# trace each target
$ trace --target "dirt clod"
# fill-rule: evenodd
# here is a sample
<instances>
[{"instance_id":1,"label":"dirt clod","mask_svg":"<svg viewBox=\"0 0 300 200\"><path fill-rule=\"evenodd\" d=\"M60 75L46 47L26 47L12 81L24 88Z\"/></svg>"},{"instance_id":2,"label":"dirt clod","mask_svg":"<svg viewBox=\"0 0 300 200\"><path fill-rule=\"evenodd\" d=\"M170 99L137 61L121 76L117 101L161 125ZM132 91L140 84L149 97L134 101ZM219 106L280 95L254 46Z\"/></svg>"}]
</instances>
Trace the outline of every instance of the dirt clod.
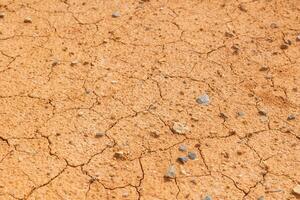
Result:
<instances>
[{"instance_id":1,"label":"dirt clod","mask_svg":"<svg viewBox=\"0 0 300 200\"><path fill-rule=\"evenodd\" d=\"M5 17L5 13L4 12L0 12L0 19L4 18Z\"/></svg>"}]
</instances>

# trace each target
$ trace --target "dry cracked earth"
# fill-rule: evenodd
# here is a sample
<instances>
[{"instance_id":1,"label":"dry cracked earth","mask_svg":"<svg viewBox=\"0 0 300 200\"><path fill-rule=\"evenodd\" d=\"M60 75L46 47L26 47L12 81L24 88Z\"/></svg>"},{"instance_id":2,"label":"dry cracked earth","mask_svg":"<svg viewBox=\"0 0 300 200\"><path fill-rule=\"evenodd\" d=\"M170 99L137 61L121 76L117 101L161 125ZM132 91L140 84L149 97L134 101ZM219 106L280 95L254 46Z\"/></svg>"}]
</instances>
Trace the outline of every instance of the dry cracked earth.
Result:
<instances>
[{"instance_id":1,"label":"dry cracked earth","mask_svg":"<svg viewBox=\"0 0 300 200\"><path fill-rule=\"evenodd\" d=\"M300 0L293 0L92 0L0 0L0 200L20 199L37 200L80 200L125 199L158 200L162 199L215 200L295 200L300 198L300 34Z\"/></svg>"}]
</instances>

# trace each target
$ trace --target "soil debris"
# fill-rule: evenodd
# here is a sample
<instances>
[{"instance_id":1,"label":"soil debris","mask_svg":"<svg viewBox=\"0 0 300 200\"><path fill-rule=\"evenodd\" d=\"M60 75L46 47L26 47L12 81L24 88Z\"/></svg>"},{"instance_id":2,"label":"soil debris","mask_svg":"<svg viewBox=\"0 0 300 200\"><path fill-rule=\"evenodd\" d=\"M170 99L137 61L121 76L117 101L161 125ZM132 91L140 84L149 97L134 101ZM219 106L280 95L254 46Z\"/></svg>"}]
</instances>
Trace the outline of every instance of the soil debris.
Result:
<instances>
[{"instance_id":1,"label":"soil debris","mask_svg":"<svg viewBox=\"0 0 300 200\"><path fill-rule=\"evenodd\" d=\"M0 19L4 18L5 16L4 12L0 12Z\"/></svg>"}]
</instances>

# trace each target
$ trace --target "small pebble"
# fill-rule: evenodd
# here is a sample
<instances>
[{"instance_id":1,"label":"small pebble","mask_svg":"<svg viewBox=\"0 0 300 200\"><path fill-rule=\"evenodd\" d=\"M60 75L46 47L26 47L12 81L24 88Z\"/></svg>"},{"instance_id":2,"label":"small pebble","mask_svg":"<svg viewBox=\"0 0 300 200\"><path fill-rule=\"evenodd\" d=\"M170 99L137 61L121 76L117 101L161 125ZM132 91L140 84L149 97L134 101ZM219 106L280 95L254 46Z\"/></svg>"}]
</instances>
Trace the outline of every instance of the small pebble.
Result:
<instances>
[{"instance_id":1,"label":"small pebble","mask_svg":"<svg viewBox=\"0 0 300 200\"><path fill-rule=\"evenodd\" d=\"M268 67L264 66L262 67L258 70L263 72L264 71L268 71L270 69Z\"/></svg>"},{"instance_id":2,"label":"small pebble","mask_svg":"<svg viewBox=\"0 0 300 200\"><path fill-rule=\"evenodd\" d=\"M26 23L32 23L32 19L30 17L26 17L23 22Z\"/></svg>"},{"instance_id":3,"label":"small pebble","mask_svg":"<svg viewBox=\"0 0 300 200\"><path fill-rule=\"evenodd\" d=\"M122 197L128 197L129 195L129 193L128 192L124 192L122 195Z\"/></svg>"},{"instance_id":4,"label":"small pebble","mask_svg":"<svg viewBox=\"0 0 300 200\"><path fill-rule=\"evenodd\" d=\"M181 163L183 164L187 162L188 160L188 158L184 156L180 156L182 157L178 157L177 160Z\"/></svg>"},{"instance_id":5,"label":"small pebble","mask_svg":"<svg viewBox=\"0 0 300 200\"><path fill-rule=\"evenodd\" d=\"M182 145L179 146L179 151L185 152L186 150L187 152L187 147L186 146L182 144Z\"/></svg>"},{"instance_id":6,"label":"small pebble","mask_svg":"<svg viewBox=\"0 0 300 200\"><path fill-rule=\"evenodd\" d=\"M247 11L246 7L242 4L239 4L238 8L242 11L244 12L248 12Z\"/></svg>"},{"instance_id":7,"label":"small pebble","mask_svg":"<svg viewBox=\"0 0 300 200\"><path fill-rule=\"evenodd\" d=\"M242 111L238 111L237 114L240 118L241 117L245 116L245 113Z\"/></svg>"},{"instance_id":8,"label":"small pebble","mask_svg":"<svg viewBox=\"0 0 300 200\"><path fill-rule=\"evenodd\" d=\"M258 111L259 115L263 116L267 116L267 111L263 109L261 109Z\"/></svg>"},{"instance_id":9,"label":"small pebble","mask_svg":"<svg viewBox=\"0 0 300 200\"><path fill-rule=\"evenodd\" d=\"M212 200L212 197L211 196L207 196L202 200Z\"/></svg>"},{"instance_id":10,"label":"small pebble","mask_svg":"<svg viewBox=\"0 0 300 200\"><path fill-rule=\"evenodd\" d=\"M278 28L278 25L275 23L271 23L270 26L272 29Z\"/></svg>"},{"instance_id":11,"label":"small pebble","mask_svg":"<svg viewBox=\"0 0 300 200\"><path fill-rule=\"evenodd\" d=\"M189 130L189 129L187 125L182 123L177 122L176 121L173 125L172 129L173 133L184 135L185 134L190 131Z\"/></svg>"},{"instance_id":12,"label":"small pebble","mask_svg":"<svg viewBox=\"0 0 300 200\"><path fill-rule=\"evenodd\" d=\"M257 200L265 200L264 196L260 196Z\"/></svg>"},{"instance_id":13,"label":"small pebble","mask_svg":"<svg viewBox=\"0 0 300 200\"><path fill-rule=\"evenodd\" d=\"M195 160L197 156L196 153L192 152L188 152L188 158L192 160Z\"/></svg>"},{"instance_id":14,"label":"small pebble","mask_svg":"<svg viewBox=\"0 0 300 200\"><path fill-rule=\"evenodd\" d=\"M164 177L166 178L173 179L176 177L176 169L174 165L170 165L172 166L168 166L170 167L168 168L166 173Z\"/></svg>"},{"instance_id":15,"label":"small pebble","mask_svg":"<svg viewBox=\"0 0 300 200\"><path fill-rule=\"evenodd\" d=\"M113 12L112 15L113 18L117 18L120 17L120 13L117 11L115 12Z\"/></svg>"},{"instance_id":16,"label":"small pebble","mask_svg":"<svg viewBox=\"0 0 300 200\"><path fill-rule=\"evenodd\" d=\"M53 67L57 65L59 65L59 61L57 60L53 60L52 65Z\"/></svg>"},{"instance_id":17,"label":"small pebble","mask_svg":"<svg viewBox=\"0 0 300 200\"><path fill-rule=\"evenodd\" d=\"M196 100L197 103L203 105L208 105L210 103L210 99L208 95L206 94L203 95L198 97Z\"/></svg>"},{"instance_id":18,"label":"small pebble","mask_svg":"<svg viewBox=\"0 0 300 200\"><path fill-rule=\"evenodd\" d=\"M300 42L300 34L296 37L296 41Z\"/></svg>"},{"instance_id":19,"label":"small pebble","mask_svg":"<svg viewBox=\"0 0 300 200\"><path fill-rule=\"evenodd\" d=\"M113 84L117 84L119 82L115 80L112 80L111 83Z\"/></svg>"},{"instance_id":20,"label":"small pebble","mask_svg":"<svg viewBox=\"0 0 300 200\"><path fill-rule=\"evenodd\" d=\"M0 19L4 18L5 16L6 15L2 12L0 12Z\"/></svg>"},{"instance_id":21,"label":"small pebble","mask_svg":"<svg viewBox=\"0 0 300 200\"><path fill-rule=\"evenodd\" d=\"M293 193L297 195L300 195L300 185L299 184L297 185L293 188Z\"/></svg>"},{"instance_id":22,"label":"small pebble","mask_svg":"<svg viewBox=\"0 0 300 200\"><path fill-rule=\"evenodd\" d=\"M73 66L77 65L79 63L76 59L75 61L72 61L70 65Z\"/></svg>"},{"instance_id":23,"label":"small pebble","mask_svg":"<svg viewBox=\"0 0 300 200\"><path fill-rule=\"evenodd\" d=\"M96 138L99 138L105 136L105 132L97 132L95 135Z\"/></svg>"},{"instance_id":24,"label":"small pebble","mask_svg":"<svg viewBox=\"0 0 300 200\"><path fill-rule=\"evenodd\" d=\"M291 121L289 120L294 120L296 118L295 115L291 114L287 117L287 120Z\"/></svg>"}]
</instances>

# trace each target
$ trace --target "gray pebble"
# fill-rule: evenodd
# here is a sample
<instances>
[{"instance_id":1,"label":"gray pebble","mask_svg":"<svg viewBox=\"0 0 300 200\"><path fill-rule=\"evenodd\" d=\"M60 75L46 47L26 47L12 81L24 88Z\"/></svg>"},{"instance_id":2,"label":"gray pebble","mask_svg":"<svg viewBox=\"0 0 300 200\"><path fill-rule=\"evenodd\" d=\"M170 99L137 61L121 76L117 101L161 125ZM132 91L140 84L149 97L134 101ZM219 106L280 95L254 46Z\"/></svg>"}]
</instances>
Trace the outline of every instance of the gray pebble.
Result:
<instances>
[{"instance_id":1,"label":"gray pebble","mask_svg":"<svg viewBox=\"0 0 300 200\"><path fill-rule=\"evenodd\" d=\"M0 12L0 19L5 17L5 14L2 12Z\"/></svg>"},{"instance_id":2,"label":"gray pebble","mask_svg":"<svg viewBox=\"0 0 300 200\"><path fill-rule=\"evenodd\" d=\"M207 196L202 200L212 200L212 197L211 196Z\"/></svg>"},{"instance_id":3,"label":"gray pebble","mask_svg":"<svg viewBox=\"0 0 300 200\"><path fill-rule=\"evenodd\" d=\"M182 157L178 157L177 160L181 163L183 164L187 162L188 160L188 158L184 156L180 156Z\"/></svg>"},{"instance_id":4,"label":"gray pebble","mask_svg":"<svg viewBox=\"0 0 300 200\"><path fill-rule=\"evenodd\" d=\"M188 155L189 159L194 160L195 160L197 156L196 153L192 152L188 152Z\"/></svg>"},{"instance_id":5,"label":"gray pebble","mask_svg":"<svg viewBox=\"0 0 300 200\"><path fill-rule=\"evenodd\" d=\"M166 178L173 179L176 177L176 169L174 165L170 165L169 168L168 168L166 173L164 177Z\"/></svg>"},{"instance_id":6,"label":"gray pebble","mask_svg":"<svg viewBox=\"0 0 300 200\"><path fill-rule=\"evenodd\" d=\"M117 18L121 16L119 12L117 11L116 11L112 13L112 17L115 18Z\"/></svg>"},{"instance_id":7,"label":"gray pebble","mask_svg":"<svg viewBox=\"0 0 300 200\"><path fill-rule=\"evenodd\" d=\"M257 200L265 200L264 196L260 196Z\"/></svg>"},{"instance_id":8,"label":"gray pebble","mask_svg":"<svg viewBox=\"0 0 300 200\"><path fill-rule=\"evenodd\" d=\"M291 114L287 117L287 120L291 121L289 120L294 120L296 118L295 115Z\"/></svg>"},{"instance_id":9,"label":"gray pebble","mask_svg":"<svg viewBox=\"0 0 300 200\"><path fill-rule=\"evenodd\" d=\"M203 105L208 105L210 103L210 99L208 95L206 94L203 95L198 97L196 100L197 103Z\"/></svg>"},{"instance_id":10,"label":"gray pebble","mask_svg":"<svg viewBox=\"0 0 300 200\"><path fill-rule=\"evenodd\" d=\"M179 151L185 152L186 150L187 152L187 147L186 146L182 144L182 145L179 146Z\"/></svg>"}]
</instances>

